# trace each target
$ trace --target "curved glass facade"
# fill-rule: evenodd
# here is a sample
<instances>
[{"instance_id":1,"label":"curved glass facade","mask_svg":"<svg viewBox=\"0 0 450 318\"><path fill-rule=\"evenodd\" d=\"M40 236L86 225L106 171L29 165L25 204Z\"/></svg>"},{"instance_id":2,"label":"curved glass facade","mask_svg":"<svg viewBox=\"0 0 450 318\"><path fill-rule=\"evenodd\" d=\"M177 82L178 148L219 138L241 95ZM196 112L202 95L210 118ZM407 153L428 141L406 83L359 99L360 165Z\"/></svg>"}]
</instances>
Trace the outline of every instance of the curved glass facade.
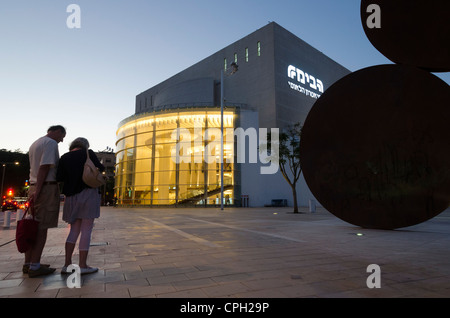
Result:
<instances>
[{"instance_id":1,"label":"curved glass facade","mask_svg":"<svg viewBox=\"0 0 450 318\"><path fill-rule=\"evenodd\" d=\"M117 132L116 155L116 182L115 189L117 204L122 205L146 206L191 205L220 205L221 183L220 152L221 154L220 129L221 118L220 109L214 108L181 109L143 114L131 117L122 121ZM225 110L224 118L224 205L234 205L235 190L234 139L233 134L226 134L226 128L235 128L235 111Z\"/></svg>"}]
</instances>

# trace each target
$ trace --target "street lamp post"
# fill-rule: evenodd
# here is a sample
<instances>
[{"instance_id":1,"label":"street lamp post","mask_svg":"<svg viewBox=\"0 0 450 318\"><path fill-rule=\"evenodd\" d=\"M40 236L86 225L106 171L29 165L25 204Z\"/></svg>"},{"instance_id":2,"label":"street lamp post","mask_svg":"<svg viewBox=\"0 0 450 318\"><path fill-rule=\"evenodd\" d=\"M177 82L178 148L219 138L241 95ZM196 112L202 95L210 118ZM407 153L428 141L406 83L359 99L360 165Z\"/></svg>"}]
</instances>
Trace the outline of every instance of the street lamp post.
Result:
<instances>
[{"instance_id":1,"label":"street lamp post","mask_svg":"<svg viewBox=\"0 0 450 318\"><path fill-rule=\"evenodd\" d=\"M223 136L224 129L223 118L224 104L224 71L222 68L221 73L221 155L220 159L221 171L221 210L225 209L224 208L223 200L224 198L224 186L223 182L224 178L224 164L223 160L224 150L224 134Z\"/></svg>"},{"instance_id":2,"label":"street lamp post","mask_svg":"<svg viewBox=\"0 0 450 318\"><path fill-rule=\"evenodd\" d=\"M1 189L1 203L3 203L3 195L4 181L6 166L8 164L20 165L19 164L19 162L15 161L17 162L7 162L1 163L3 168L2 176Z\"/></svg>"},{"instance_id":3,"label":"street lamp post","mask_svg":"<svg viewBox=\"0 0 450 318\"><path fill-rule=\"evenodd\" d=\"M224 108L224 71L222 67L221 72L221 156L220 158L221 166L221 210L225 209L224 208L224 202L223 204L224 198L224 123L223 125L224 119L224 114L223 116ZM232 70L230 74L231 75L237 72L238 70L238 65L234 62L232 63L231 64Z\"/></svg>"}]
</instances>

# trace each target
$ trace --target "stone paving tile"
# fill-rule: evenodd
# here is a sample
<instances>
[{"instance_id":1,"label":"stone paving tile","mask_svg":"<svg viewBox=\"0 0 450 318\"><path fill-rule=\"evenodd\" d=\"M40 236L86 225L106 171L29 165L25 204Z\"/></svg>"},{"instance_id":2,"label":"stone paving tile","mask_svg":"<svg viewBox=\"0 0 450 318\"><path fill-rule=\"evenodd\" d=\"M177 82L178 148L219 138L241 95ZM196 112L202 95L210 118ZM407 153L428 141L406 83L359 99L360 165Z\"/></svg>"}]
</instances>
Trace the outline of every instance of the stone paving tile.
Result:
<instances>
[{"instance_id":1,"label":"stone paving tile","mask_svg":"<svg viewBox=\"0 0 450 318\"><path fill-rule=\"evenodd\" d=\"M180 291L190 289L201 289L205 287L216 286L217 284L215 281L209 278L203 278L199 279L193 279L185 280L174 282L171 285L178 291Z\"/></svg>"},{"instance_id":2,"label":"stone paving tile","mask_svg":"<svg viewBox=\"0 0 450 318\"><path fill-rule=\"evenodd\" d=\"M176 292L176 288L169 283L167 284L158 284L142 287L144 286L136 287L136 286L128 289L130 294L130 297L150 297L155 298L158 296L169 293Z\"/></svg>"},{"instance_id":3,"label":"stone paving tile","mask_svg":"<svg viewBox=\"0 0 450 318\"><path fill-rule=\"evenodd\" d=\"M207 293L207 297L229 297L236 294L250 291L250 288L244 284L240 282L232 282L230 283L222 283L207 287L202 288L203 292Z\"/></svg>"},{"instance_id":4,"label":"stone paving tile","mask_svg":"<svg viewBox=\"0 0 450 318\"><path fill-rule=\"evenodd\" d=\"M194 298L207 298L208 296L203 290L199 289L190 289L188 290L184 290L173 292L158 294L157 297L160 298L180 298L184 299L186 298L190 299Z\"/></svg>"},{"instance_id":5,"label":"stone paving tile","mask_svg":"<svg viewBox=\"0 0 450 318\"><path fill-rule=\"evenodd\" d=\"M79 298L130 298L131 296L128 289L127 288L123 288L123 289L102 292L81 294Z\"/></svg>"},{"instance_id":6,"label":"stone paving tile","mask_svg":"<svg viewBox=\"0 0 450 318\"><path fill-rule=\"evenodd\" d=\"M130 209L102 207L101 216L95 223L88 263L101 269L97 273L82 276L82 288L67 288L67 276L59 273L64 261L64 242L69 229L62 220L58 228L50 230L42 261L57 268L54 274L45 277L29 278L21 272L23 256L17 252L14 240L14 226L0 231L0 298L219 298L427 298L450 297L450 208L430 221L405 229L387 231L363 229L347 224L320 208L316 213L291 214L288 208L228 208L223 211L214 208L200 209ZM381 269L381 288L368 289L366 282L369 274L366 270L369 264L379 264ZM77 251L73 258L75 263L78 259Z\"/></svg>"},{"instance_id":7,"label":"stone paving tile","mask_svg":"<svg viewBox=\"0 0 450 318\"><path fill-rule=\"evenodd\" d=\"M239 298L255 298L259 299L270 298L287 298L286 294L285 294L278 290L274 289L261 289L263 290L258 290L246 292L243 292L235 294L234 297Z\"/></svg>"}]
</instances>

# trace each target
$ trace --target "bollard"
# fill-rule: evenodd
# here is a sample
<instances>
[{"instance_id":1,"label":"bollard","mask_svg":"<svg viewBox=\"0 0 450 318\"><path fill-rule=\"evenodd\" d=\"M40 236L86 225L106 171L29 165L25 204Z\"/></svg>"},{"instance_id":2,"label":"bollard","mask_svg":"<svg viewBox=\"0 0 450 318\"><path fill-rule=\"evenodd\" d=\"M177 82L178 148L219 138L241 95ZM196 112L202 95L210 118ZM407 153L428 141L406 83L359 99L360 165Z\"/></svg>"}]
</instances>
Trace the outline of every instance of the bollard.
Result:
<instances>
[{"instance_id":1,"label":"bollard","mask_svg":"<svg viewBox=\"0 0 450 318\"><path fill-rule=\"evenodd\" d=\"M242 207L249 207L249 195L241 195L241 203Z\"/></svg>"},{"instance_id":2,"label":"bollard","mask_svg":"<svg viewBox=\"0 0 450 318\"><path fill-rule=\"evenodd\" d=\"M315 200L309 200L309 212L314 213L316 212L316 205Z\"/></svg>"},{"instance_id":3,"label":"bollard","mask_svg":"<svg viewBox=\"0 0 450 318\"><path fill-rule=\"evenodd\" d=\"M18 209L16 215L16 224L22 219L24 211L22 209Z\"/></svg>"},{"instance_id":4,"label":"bollard","mask_svg":"<svg viewBox=\"0 0 450 318\"><path fill-rule=\"evenodd\" d=\"M4 228L8 228L10 227L11 213L10 211L5 211L4 214Z\"/></svg>"}]
</instances>

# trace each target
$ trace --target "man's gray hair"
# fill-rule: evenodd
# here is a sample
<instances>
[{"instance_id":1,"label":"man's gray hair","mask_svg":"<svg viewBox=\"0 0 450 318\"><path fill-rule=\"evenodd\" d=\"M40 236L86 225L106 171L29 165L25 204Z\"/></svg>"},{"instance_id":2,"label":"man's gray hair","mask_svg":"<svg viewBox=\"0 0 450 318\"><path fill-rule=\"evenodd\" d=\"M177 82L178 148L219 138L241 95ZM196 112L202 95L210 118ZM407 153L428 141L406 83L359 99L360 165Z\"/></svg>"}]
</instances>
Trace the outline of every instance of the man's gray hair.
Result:
<instances>
[{"instance_id":1,"label":"man's gray hair","mask_svg":"<svg viewBox=\"0 0 450 318\"><path fill-rule=\"evenodd\" d=\"M56 131L60 130L63 134L66 134L66 130L63 126L59 125L53 125L55 126L50 126L47 131L48 132L52 131Z\"/></svg>"},{"instance_id":2,"label":"man's gray hair","mask_svg":"<svg viewBox=\"0 0 450 318\"><path fill-rule=\"evenodd\" d=\"M87 139L82 137L79 137L72 141L72 142L70 145L69 150L71 150L77 148L89 149L89 143Z\"/></svg>"}]
</instances>

